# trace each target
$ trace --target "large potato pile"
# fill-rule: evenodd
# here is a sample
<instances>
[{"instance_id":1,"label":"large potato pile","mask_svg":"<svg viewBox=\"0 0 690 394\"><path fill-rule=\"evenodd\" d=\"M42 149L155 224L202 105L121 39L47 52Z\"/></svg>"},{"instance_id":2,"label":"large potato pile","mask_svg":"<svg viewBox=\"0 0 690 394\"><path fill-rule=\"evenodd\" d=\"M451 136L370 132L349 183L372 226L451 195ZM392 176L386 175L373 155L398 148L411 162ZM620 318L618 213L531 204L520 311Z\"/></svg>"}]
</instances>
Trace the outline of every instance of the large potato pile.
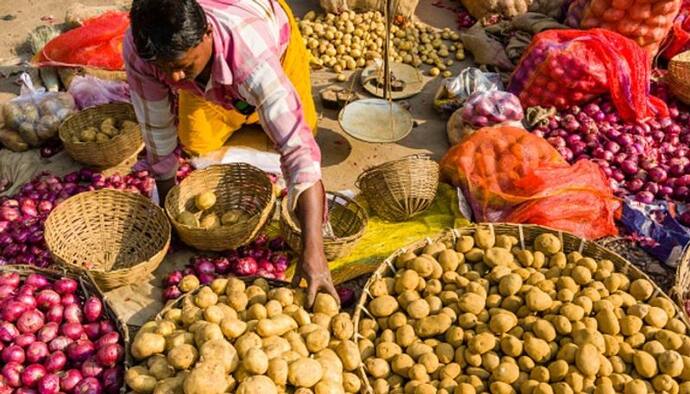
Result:
<instances>
[{"instance_id":1,"label":"large potato pile","mask_svg":"<svg viewBox=\"0 0 690 394\"><path fill-rule=\"evenodd\" d=\"M270 289L266 281L260 278L250 286L238 279L217 279L208 287L201 288L194 296L186 297L181 308L174 308L166 312L163 319L146 323L136 335L131 347L131 355L140 363L127 371L125 379L129 387L138 393L173 394L219 394L230 392L241 394L310 393L322 394L355 393L360 389L360 380L354 372L360 365L361 360L357 347L350 339L355 330L348 314L340 313L336 300L325 294L319 294L316 299L312 315L303 308L305 297L303 292L285 288Z\"/></svg>"},{"instance_id":2,"label":"large potato pile","mask_svg":"<svg viewBox=\"0 0 690 394\"><path fill-rule=\"evenodd\" d=\"M326 66L339 73L345 70L353 70L366 65L368 61L382 58L384 41L386 32L384 16L379 12L375 11L357 14L351 10L338 15L330 14L316 16L315 12L310 12L298 23L306 44L312 55L312 65L316 67ZM442 30L415 23L404 27L392 26L391 31L392 40L391 47L391 57L393 61L409 64L418 67L424 63L434 66L429 73L437 75L451 66L455 60L463 60L465 56L459 34L447 28Z\"/></svg>"},{"instance_id":3,"label":"large potato pile","mask_svg":"<svg viewBox=\"0 0 690 394\"><path fill-rule=\"evenodd\" d=\"M664 296L653 296L654 288L649 281L642 279L631 281L626 275L616 272L612 261L592 259L577 252L564 253L559 239L551 234L540 234L529 249L520 249L517 238L478 229L473 237L464 236L454 245L430 244L419 255L409 252L397 257L395 276L373 280L369 289L372 296L365 308L375 317L361 320L358 329L363 338L357 343L374 393L522 393L526 394L609 393L690 393L690 338L671 301Z\"/></svg>"}]
</instances>

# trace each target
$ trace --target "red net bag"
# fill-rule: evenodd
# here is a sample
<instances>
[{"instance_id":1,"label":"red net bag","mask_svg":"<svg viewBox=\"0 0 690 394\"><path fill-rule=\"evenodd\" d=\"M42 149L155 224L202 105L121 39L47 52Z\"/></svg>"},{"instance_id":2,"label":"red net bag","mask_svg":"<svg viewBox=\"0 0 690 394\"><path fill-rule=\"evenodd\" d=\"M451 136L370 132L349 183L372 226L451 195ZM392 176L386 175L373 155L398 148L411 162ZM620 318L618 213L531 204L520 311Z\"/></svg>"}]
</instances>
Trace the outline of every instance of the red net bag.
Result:
<instances>
[{"instance_id":1,"label":"red net bag","mask_svg":"<svg viewBox=\"0 0 690 394\"><path fill-rule=\"evenodd\" d=\"M607 178L595 163L582 160L571 167L547 141L519 128L509 127L482 128L451 149L441 161L441 169L444 179L462 188L477 221L527 223L539 224L571 232L590 239L617 234L613 216L620 206L608 184Z\"/></svg>"},{"instance_id":2,"label":"red net bag","mask_svg":"<svg viewBox=\"0 0 690 394\"><path fill-rule=\"evenodd\" d=\"M35 61L40 66L60 66L81 67L86 66L113 71L124 69L124 62L122 56L122 44L124 35L129 26L129 16L127 12L112 11L85 21L82 26L68 31L49 41L36 56Z\"/></svg>"},{"instance_id":3,"label":"red net bag","mask_svg":"<svg viewBox=\"0 0 690 394\"><path fill-rule=\"evenodd\" d=\"M656 54L660 45L670 31L683 0L590 0L583 10L582 17L579 27L584 29L597 28L603 28L617 32L632 40L645 49L651 60Z\"/></svg>"},{"instance_id":4,"label":"red net bag","mask_svg":"<svg viewBox=\"0 0 690 394\"><path fill-rule=\"evenodd\" d=\"M662 101L649 94L650 67L645 51L632 41L616 33L602 29L592 29L587 31L575 30L550 30L537 34L533 39L511 77L508 90L519 97L525 108L539 105L545 107L553 106L560 109L584 103L600 95L608 93L622 118L631 122L653 117L668 117L668 109Z\"/></svg>"},{"instance_id":5,"label":"red net bag","mask_svg":"<svg viewBox=\"0 0 690 394\"><path fill-rule=\"evenodd\" d=\"M669 60L680 53L690 49L690 0L685 0L680 11L675 19L673 26L667 38L667 41L663 45L662 57Z\"/></svg>"}]
</instances>

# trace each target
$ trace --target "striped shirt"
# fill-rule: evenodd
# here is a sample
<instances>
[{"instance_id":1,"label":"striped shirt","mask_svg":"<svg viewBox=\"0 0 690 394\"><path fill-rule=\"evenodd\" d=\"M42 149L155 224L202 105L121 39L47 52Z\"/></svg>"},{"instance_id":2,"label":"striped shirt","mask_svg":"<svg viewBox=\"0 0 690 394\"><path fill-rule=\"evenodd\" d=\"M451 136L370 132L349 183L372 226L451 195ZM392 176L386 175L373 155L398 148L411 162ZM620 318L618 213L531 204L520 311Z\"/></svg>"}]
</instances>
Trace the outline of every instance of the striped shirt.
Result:
<instances>
[{"instance_id":1,"label":"striped shirt","mask_svg":"<svg viewBox=\"0 0 690 394\"><path fill-rule=\"evenodd\" d=\"M177 145L176 114L176 92L180 89L187 89L227 109L233 109L233 101L240 99L255 107L262 125L281 157L281 167L287 182L290 206L294 208L299 195L321 179L321 153L310 128L304 120L301 100L281 66L281 59L287 49L290 36L290 25L286 13L276 0L197 0L204 10L208 21L212 28L213 50L211 76L205 90L193 81L174 82L154 65L143 60L137 55L131 31L125 35L123 50L132 102L143 131L150 169L158 179L170 179L175 175L177 162L172 154Z\"/></svg>"}]
</instances>

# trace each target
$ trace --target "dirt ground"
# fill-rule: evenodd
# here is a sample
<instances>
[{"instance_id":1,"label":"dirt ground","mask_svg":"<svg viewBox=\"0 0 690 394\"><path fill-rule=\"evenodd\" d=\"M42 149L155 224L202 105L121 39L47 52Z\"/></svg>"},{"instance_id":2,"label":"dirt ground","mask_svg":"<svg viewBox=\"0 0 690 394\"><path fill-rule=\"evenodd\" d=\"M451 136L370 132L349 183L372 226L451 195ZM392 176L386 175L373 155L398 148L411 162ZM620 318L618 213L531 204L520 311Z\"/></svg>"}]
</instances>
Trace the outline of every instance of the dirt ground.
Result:
<instances>
[{"instance_id":1,"label":"dirt ground","mask_svg":"<svg viewBox=\"0 0 690 394\"><path fill-rule=\"evenodd\" d=\"M431 153L438 160L448 148L445 130L445 121L439 118L431 106L433 96L440 82L440 78L432 79L424 77L427 84L422 93L408 100L417 125L407 138L395 144L372 144L355 140L342 131L337 121L337 111L322 108L318 98L318 91L334 83L334 75L323 71L313 72L312 79L316 101L322 116L319 125L318 141L322 151L323 177L328 190L354 189L353 183L359 173L367 167L409 154L421 152ZM26 63L30 57L29 47L25 44L28 34L36 27L43 24L64 22L65 10L78 0L26 0L16 2L5 0L0 2L0 31L5 32L0 47L0 92L18 93L19 88L15 82L19 71L26 68ZM416 15L421 21L437 27L453 27L453 18L450 13L430 5L431 1L421 1ZM261 130L247 130L236 134L234 142L264 149L271 149ZM319 10L318 0L290 0L296 15L303 15L310 9ZM93 6L127 4L127 0L79 0L82 5ZM457 73L462 65L456 64L451 70ZM351 84L347 81L343 86Z\"/></svg>"}]
</instances>

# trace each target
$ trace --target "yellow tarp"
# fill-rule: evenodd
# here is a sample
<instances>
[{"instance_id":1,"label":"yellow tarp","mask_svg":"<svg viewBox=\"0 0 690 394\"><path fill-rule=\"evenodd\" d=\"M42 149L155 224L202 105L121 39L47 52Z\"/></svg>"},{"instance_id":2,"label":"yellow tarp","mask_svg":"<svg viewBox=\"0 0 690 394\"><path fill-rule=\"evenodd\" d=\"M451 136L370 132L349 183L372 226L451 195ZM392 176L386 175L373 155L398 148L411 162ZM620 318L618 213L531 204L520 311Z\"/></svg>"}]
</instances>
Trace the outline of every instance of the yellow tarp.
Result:
<instances>
[{"instance_id":1,"label":"yellow tarp","mask_svg":"<svg viewBox=\"0 0 690 394\"><path fill-rule=\"evenodd\" d=\"M458 201L455 189L448 184L440 184L436 199L426 211L406 222L394 223L384 221L371 212L361 196L357 197L356 201L366 207L369 213L368 225L362 237L348 256L332 262L329 265L336 285L366 273L374 271L383 260L398 249L421 239L438 234L442 230L469 225L469 221L462 216L458 209ZM295 267L292 263L287 272L287 277L292 277Z\"/></svg>"}]
</instances>

